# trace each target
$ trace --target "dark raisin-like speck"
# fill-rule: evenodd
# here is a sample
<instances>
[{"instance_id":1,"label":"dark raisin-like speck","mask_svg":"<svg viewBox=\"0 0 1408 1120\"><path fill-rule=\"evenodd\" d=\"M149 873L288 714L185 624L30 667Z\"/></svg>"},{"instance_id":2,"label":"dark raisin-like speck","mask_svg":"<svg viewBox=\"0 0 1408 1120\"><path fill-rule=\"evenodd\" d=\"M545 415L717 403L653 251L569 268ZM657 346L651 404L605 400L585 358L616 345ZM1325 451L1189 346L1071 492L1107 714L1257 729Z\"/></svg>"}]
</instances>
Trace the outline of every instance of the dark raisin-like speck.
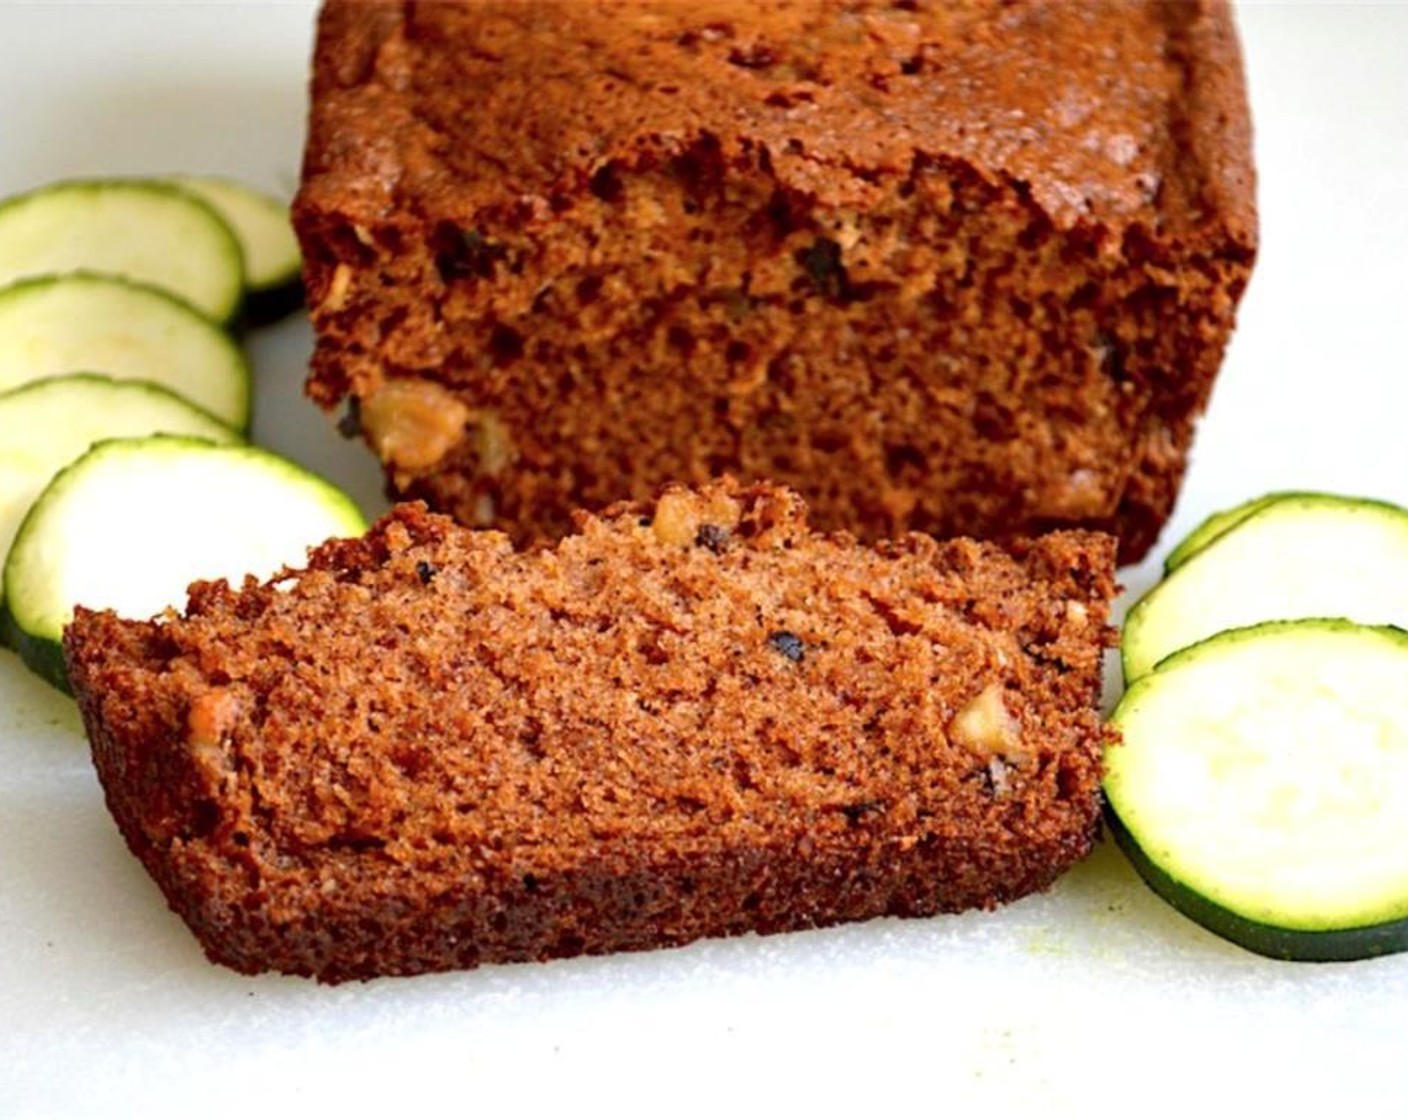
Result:
<instances>
[{"instance_id":1,"label":"dark raisin-like speck","mask_svg":"<svg viewBox=\"0 0 1408 1120\"><path fill-rule=\"evenodd\" d=\"M803 640L797 635L789 631L773 631L768 638L769 644L780 653L792 661L799 663L803 660L805 653L805 646Z\"/></svg>"},{"instance_id":2,"label":"dark raisin-like speck","mask_svg":"<svg viewBox=\"0 0 1408 1120\"><path fill-rule=\"evenodd\" d=\"M705 548L716 554L721 554L727 547L731 532L726 527L714 523L706 523L701 525L696 535L695 544Z\"/></svg>"},{"instance_id":3,"label":"dark raisin-like speck","mask_svg":"<svg viewBox=\"0 0 1408 1120\"><path fill-rule=\"evenodd\" d=\"M838 243L828 238L818 237L809 248L797 251L796 256L817 294L831 300L845 302L851 293L846 269L842 261L842 249Z\"/></svg>"},{"instance_id":4,"label":"dark raisin-like speck","mask_svg":"<svg viewBox=\"0 0 1408 1120\"><path fill-rule=\"evenodd\" d=\"M486 237L478 229L457 227L454 223L446 221L438 224L432 234L431 247L435 255L436 266L442 278L447 282L466 279L494 279L499 263L507 263L513 272L513 262L506 261L509 255L506 247Z\"/></svg>"},{"instance_id":5,"label":"dark raisin-like speck","mask_svg":"<svg viewBox=\"0 0 1408 1120\"><path fill-rule=\"evenodd\" d=\"M346 411L337 423L337 431L343 437L349 439L355 438L360 435L362 430L361 419L360 398L351 395L347 400Z\"/></svg>"},{"instance_id":6,"label":"dark raisin-like speck","mask_svg":"<svg viewBox=\"0 0 1408 1120\"><path fill-rule=\"evenodd\" d=\"M876 800L867 800L841 806L841 811L851 825L857 825L867 814L883 814L885 807L884 802Z\"/></svg>"},{"instance_id":7,"label":"dark raisin-like speck","mask_svg":"<svg viewBox=\"0 0 1408 1120\"><path fill-rule=\"evenodd\" d=\"M745 47L735 47L730 50L727 59L730 64L746 69L761 70L772 67L779 61L777 53L769 46L758 42Z\"/></svg>"},{"instance_id":8,"label":"dark raisin-like speck","mask_svg":"<svg viewBox=\"0 0 1408 1120\"><path fill-rule=\"evenodd\" d=\"M437 572L436 566L426 560L419 560L416 565L416 572L418 577L423 585L429 585L435 576Z\"/></svg>"}]
</instances>

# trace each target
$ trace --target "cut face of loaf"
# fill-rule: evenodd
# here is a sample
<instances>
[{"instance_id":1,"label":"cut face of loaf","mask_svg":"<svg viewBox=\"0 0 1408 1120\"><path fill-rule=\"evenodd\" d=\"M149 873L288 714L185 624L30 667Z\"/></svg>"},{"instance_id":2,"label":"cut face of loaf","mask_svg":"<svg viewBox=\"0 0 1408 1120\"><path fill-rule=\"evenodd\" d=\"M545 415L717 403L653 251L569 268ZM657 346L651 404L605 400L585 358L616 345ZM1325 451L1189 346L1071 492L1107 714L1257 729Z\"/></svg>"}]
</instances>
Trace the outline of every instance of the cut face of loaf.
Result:
<instances>
[{"instance_id":1,"label":"cut face of loaf","mask_svg":"<svg viewBox=\"0 0 1408 1120\"><path fill-rule=\"evenodd\" d=\"M1127 562L1150 547L1176 499L1195 422L1207 402L1256 250L1249 120L1235 31L1226 4L1107 1L943 4L732 2L374 4L329 0L320 19L309 143L296 213L317 340L310 394L374 447L397 494L421 497L467 524L501 527L521 541L567 530L572 509L649 496L668 480L699 484L722 473L786 482L806 496L815 524L880 540L908 530L998 537L1070 524L1116 531Z\"/></svg>"},{"instance_id":2,"label":"cut face of loaf","mask_svg":"<svg viewBox=\"0 0 1408 1120\"><path fill-rule=\"evenodd\" d=\"M1108 536L1066 531L1015 547L915 537L874 550L807 530L797 498L782 489L717 486L587 518L555 548L517 552L501 534L469 532L416 506L400 506L362 539L325 544L304 569L262 585L196 584L185 616L140 623L80 609L65 638L68 663L108 802L125 838L213 959L243 972L277 969L330 981L679 944L704 936L797 929L888 914L917 915L995 905L1042 888L1089 850L1098 824L1102 733L1096 710L1115 547Z\"/></svg>"}]
</instances>

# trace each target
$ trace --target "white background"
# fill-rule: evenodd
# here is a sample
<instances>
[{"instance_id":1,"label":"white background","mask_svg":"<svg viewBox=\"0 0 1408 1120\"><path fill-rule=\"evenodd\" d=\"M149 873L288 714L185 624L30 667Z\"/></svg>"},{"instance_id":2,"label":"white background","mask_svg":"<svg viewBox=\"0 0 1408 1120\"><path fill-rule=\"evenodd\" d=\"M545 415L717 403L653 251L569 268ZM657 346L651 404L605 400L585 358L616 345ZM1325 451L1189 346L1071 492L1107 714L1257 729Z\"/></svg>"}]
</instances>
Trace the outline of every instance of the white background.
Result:
<instances>
[{"instance_id":1,"label":"white background","mask_svg":"<svg viewBox=\"0 0 1408 1120\"><path fill-rule=\"evenodd\" d=\"M1408 957L1318 967L1267 962L1220 942L1174 914L1142 887L1117 852L1105 846L1050 893L996 913L702 944L680 950L328 988L281 977L244 978L210 965L124 848L102 806L73 708L0 650L0 1117L208 1115L309 1109L316 1114L535 1114L570 1107L622 1115L972 1113L1040 1110L1040 1115L1269 1111L1402 1114L1408 1085ZM1323 488L1408 502L1408 7L1245 5L1240 14L1256 123L1263 252L1175 519L1151 561L1123 574L1133 593L1147 586L1166 547L1210 511L1272 488ZM0 3L0 196L67 174L219 171L289 193L299 165L312 11L310 5L19 5ZM359 446L343 444L299 393L310 340L297 320L251 340L258 371L256 435L349 486L372 512L381 507L378 476Z\"/></svg>"}]
</instances>

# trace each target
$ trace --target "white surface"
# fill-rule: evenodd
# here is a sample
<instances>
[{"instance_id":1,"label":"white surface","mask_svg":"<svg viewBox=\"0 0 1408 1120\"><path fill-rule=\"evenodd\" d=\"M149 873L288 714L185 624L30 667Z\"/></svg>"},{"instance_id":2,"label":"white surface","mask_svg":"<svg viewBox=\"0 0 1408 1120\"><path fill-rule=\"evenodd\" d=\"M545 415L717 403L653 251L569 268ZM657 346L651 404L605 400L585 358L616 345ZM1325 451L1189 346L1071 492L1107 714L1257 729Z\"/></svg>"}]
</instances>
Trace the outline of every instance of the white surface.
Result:
<instances>
[{"instance_id":1,"label":"white surface","mask_svg":"<svg viewBox=\"0 0 1408 1120\"><path fill-rule=\"evenodd\" d=\"M538 1114L568 1106L625 1114L883 1114L887 1111L1072 1115L1133 1107L1151 1115L1252 1105L1293 1115L1371 1105L1373 1116L1400 1113L1408 1079L1408 956L1348 965L1297 966L1264 961L1222 943L1181 919L1143 888L1116 852L1104 848L1050 893L997 913L703 944L681 950L329 988L284 978L244 978L209 965L120 842L103 809L72 708L0 651L0 1116L233 1114L253 1109L409 1116L433 1107L461 1114ZM1408 504L1408 336L1401 325L1408 305L1408 8L1254 6L1242 12L1261 173L1263 256L1166 546L1209 511L1273 487L1308 487L1366 493ZM299 155L311 10L307 5L0 6L0 195L65 174L175 170L235 173L269 188L292 188ZM377 475L358 448L342 444L298 393L309 339L294 323L255 337L257 433L379 505ZM1151 579L1159 555L1125 579L1136 590Z\"/></svg>"}]
</instances>

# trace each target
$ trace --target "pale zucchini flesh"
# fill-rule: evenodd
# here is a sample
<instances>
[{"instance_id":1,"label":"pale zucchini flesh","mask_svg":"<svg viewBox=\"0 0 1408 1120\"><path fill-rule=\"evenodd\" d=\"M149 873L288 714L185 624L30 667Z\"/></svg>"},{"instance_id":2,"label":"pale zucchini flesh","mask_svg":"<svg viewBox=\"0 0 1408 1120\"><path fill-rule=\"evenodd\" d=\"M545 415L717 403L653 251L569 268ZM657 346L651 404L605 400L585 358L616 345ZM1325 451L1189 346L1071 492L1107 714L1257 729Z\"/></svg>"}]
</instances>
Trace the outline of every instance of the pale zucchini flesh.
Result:
<instances>
[{"instance_id":1,"label":"pale zucchini flesh","mask_svg":"<svg viewBox=\"0 0 1408 1120\"><path fill-rule=\"evenodd\" d=\"M116 277L82 273L20 281L0 290L0 392L52 375L95 370L116 378L149 381L166 386L237 429L244 430L249 424L252 376L248 361L236 342L214 321L164 291Z\"/></svg>"},{"instance_id":2,"label":"pale zucchini flesh","mask_svg":"<svg viewBox=\"0 0 1408 1120\"><path fill-rule=\"evenodd\" d=\"M188 437L156 436L99 443L58 475L41 494L20 527L5 566L7 628L27 665L60 687L66 687L60 642L75 605L112 609L127 617L146 618L183 603L187 586L197 579L267 577L283 566L300 566L308 548L330 537L360 535L366 521L351 499L331 484L271 452L250 446L220 446Z\"/></svg>"},{"instance_id":3,"label":"pale zucchini flesh","mask_svg":"<svg viewBox=\"0 0 1408 1120\"><path fill-rule=\"evenodd\" d=\"M120 381L94 374L78 374L40 380L0 394L0 574L16 533L27 511L52 478L95 443L107 439L165 433L197 436L219 443L241 443L240 435L221 421L159 385L138 381ZM0 600L4 599L4 583L0 577Z\"/></svg>"},{"instance_id":4,"label":"pale zucchini flesh","mask_svg":"<svg viewBox=\"0 0 1408 1120\"><path fill-rule=\"evenodd\" d=\"M263 292L298 283L301 269L300 249L291 224L288 206L278 199L235 180L214 176L178 175L171 180L182 188L198 195L218 212L234 232L243 250L246 287L253 292Z\"/></svg>"},{"instance_id":5,"label":"pale zucchini flesh","mask_svg":"<svg viewBox=\"0 0 1408 1120\"><path fill-rule=\"evenodd\" d=\"M1174 655L1130 688L1110 720L1123 740L1108 751L1105 790L1116 833L1151 886L1179 909L1224 937L1266 955L1318 960L1349 959L1408 948L1408 634L1394 628L1363 626L1338 619L1270 623L1224 633Z\"/></svg>"},{"instance_id":6,"label":"pale zucchini flesh","mask_svg":"<svg viewBox=\"0 0 1408 1120\"><path fill-rule=\"evenodd\" d=\"M1306 492L1288 492L1263 495L1213 513L1200 523L1169 552L1164 562L1164 570L1167 575L1216 539L1252 515L1269 505L1286 498L1313 496Z\"/></svg>"},{"instance_id":7,"label":"pale zucchini flesh","mask_svg":"<svg viewBox=\"0 0 1408 1120\"><path fill-rule=\"evenodd\" d=\"M170 291L219 322L231 322L239 312L244 286L243 252L233 232L212 207L198 197L171 184L155 180L72 180L58 183L0 202L0 285L28 277L88 271L119 275Z\"/></svg>"},{"instance_id":8,"label":"pale zucchini flesh","mask_svg":"<svg viewBox=\"0 0 1408 1120\"><path fill-rule=\"evenodd\" d=\"M1366 624L1408 625L1408 511L1379 501L1307 494L1284 496L1249 515L1188 558L1129 610L1120 643L1125 682L1135 682L1165 657L1221 631L1273 620L1319 617L1345 618Z\"/></svg>"}]
</instances>

